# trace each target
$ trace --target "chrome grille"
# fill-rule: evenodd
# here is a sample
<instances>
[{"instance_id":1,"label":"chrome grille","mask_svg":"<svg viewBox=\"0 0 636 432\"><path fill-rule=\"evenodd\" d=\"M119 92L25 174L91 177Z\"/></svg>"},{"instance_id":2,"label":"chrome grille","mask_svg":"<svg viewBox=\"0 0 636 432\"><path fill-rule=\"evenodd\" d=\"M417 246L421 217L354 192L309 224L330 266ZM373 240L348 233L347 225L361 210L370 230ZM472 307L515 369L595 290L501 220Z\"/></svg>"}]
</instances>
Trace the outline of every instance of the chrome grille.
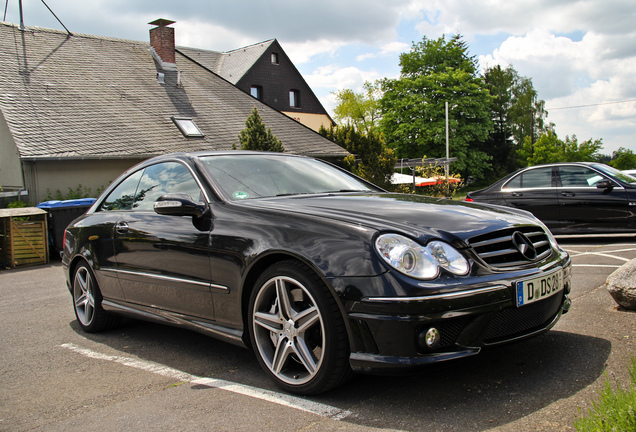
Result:
<instances>
[{"instance_id":1,"label":"chrome grille","mask_svg":"<svg viewBox=\"0 0 636 432\"><path fill-rule=\"evenodd\" d=\"M496 268L506 268L522 266L540 261L548 257L551 253L551 246L547 235L540 226L523 226L521 227L516 227L484 234L474 237L469 240L470 245L478 256L487 264ZM518 249L513 241L513 233L520 232L526 236L532 243L536 251L536 258L530 260L523 255Z\"/></svg>"}]
</instances>

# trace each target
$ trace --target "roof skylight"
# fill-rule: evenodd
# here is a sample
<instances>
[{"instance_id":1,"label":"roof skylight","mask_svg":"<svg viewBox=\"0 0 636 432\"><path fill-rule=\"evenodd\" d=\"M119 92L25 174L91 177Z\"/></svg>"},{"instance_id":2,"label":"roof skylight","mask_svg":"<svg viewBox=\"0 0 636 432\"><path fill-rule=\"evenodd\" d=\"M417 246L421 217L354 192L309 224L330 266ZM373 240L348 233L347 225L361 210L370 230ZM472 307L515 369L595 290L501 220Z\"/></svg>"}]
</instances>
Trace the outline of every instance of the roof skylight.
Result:
<instances>
[{"instance_id":1,"label":"roof skylight","mask_svg":"<svg viewBox=\"0 0 636 432\"><path fill-rule=\"evenodd\" d=\"M183 117L174 117L173 115L172 119L184 136L189 137L203 137L204 135L198 127L191 118Z\"/></svg>"}]
</instances>

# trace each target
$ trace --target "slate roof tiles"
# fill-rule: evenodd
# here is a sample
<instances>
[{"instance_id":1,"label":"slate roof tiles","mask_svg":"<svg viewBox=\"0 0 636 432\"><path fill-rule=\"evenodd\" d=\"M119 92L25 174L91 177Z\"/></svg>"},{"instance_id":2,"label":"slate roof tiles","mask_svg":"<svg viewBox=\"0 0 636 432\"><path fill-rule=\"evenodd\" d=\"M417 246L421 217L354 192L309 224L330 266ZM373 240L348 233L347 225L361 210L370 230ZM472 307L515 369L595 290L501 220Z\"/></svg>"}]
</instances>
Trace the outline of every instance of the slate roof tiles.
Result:
<instances>
[{"instance_id":1,"label":"slate roof tiles","mask_svg":"<svg viewBox=\"0 0 636 432\"><path fill-rule=\"evenodd\" d=\"M178 72L158 69L151 55L148 43L78 34L70 36L61 31L32 27L22 31L14 24L0 23L0 107L22 158L106 158L150 156L176 151L227 150L238 144L238 135L253 107L257 106L265 123L291 153L324 156L347 155L345 150L281 113L266 106L202 66L215 61L213 52L207 52L205 61L193 62L177 50L176 59ZM205 138L185 138L172 121L171 116L191 117L204 134ZM242 55L228 61L226 70L239 71L249 60L250 56ZM157 72L165 73L165 85L158 83Z\"/></svg>"}]
</instances>

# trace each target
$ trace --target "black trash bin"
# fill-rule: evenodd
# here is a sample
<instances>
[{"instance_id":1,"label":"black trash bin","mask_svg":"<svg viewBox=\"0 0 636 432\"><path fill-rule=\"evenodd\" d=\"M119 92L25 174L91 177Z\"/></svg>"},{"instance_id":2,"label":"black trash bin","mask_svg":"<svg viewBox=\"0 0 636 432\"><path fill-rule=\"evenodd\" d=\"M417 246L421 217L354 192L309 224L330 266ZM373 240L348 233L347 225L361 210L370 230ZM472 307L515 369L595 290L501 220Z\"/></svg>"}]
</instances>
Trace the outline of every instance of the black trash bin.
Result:
<instances>
[{"instance_id":1,"label":"black trash bin","mask_svg":"<svg viewBox=\"0 0 636 432\"><path fill-rule=\"evenodd\" d=\"M36 207L48 211L48 224L49 240L50 256L56 256L63 251L63 238L65 229L72 221L86 212L93 204L97 198L85 198L81 199L67 200L62 201L56 200L39 203Z\"/></svg>"}]
</instances>

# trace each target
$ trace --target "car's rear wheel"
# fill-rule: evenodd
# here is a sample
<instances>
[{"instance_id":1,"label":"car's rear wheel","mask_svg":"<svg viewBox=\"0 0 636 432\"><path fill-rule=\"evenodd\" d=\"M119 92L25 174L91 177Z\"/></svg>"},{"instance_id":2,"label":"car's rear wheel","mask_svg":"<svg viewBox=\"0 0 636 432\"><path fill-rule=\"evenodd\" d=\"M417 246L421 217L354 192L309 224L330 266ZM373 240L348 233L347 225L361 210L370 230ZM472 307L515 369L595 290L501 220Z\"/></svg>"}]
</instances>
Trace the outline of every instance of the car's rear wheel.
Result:
<instances>
[{"instance_id":1,"label":"car's rear wheel","mask_svg":"<svg viewBox=\"0 0 636 432\"><path fill-rule=\"evenodd\" d=\"M119 321L118 317L114 316L103 309L101 304L102 298L98 285L90 267L85 263L81 263L76 268L74 273L72 294L73 292L74 309L77 320L82 329L87 332L97 332L106 330L116 325Z\"/></svg>"},{"instance_id":2,"label":"car's rear wheel","mask_svg":"<svg viewBox=\"0 0 636 432\"><path fill-rule=\"evenodd\" d=\"M307 395L324 392L343 383L351 374L348 358L349 351L347 334L343 319L335 300L319 277L303 264L292 261L285 261L270 267L258 279L251 296L249 316L251 342L261 366L276 382L279 386L290 392Z\"/></svg>"}]
</instances>

